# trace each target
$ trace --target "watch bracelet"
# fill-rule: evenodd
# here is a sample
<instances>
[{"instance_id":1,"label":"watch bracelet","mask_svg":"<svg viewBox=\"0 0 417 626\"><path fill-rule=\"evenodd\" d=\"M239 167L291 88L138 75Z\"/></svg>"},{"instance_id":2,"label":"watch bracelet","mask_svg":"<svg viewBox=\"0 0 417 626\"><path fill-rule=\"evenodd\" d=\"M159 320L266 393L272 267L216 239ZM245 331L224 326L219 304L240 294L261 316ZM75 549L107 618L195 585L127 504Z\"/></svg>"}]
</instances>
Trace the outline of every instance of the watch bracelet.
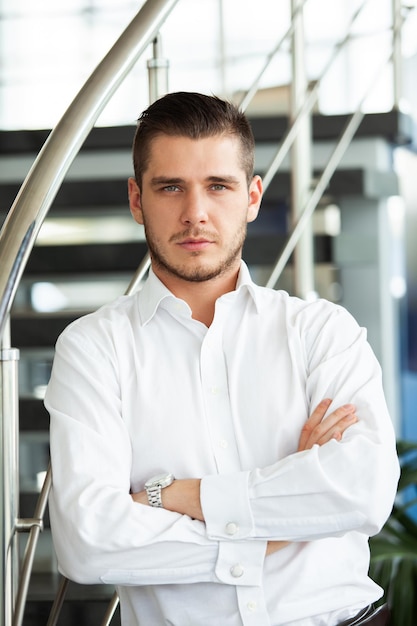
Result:
<instances>
[{"instance_id":1,"label":"watch bracelet","mask_svg":"<svg viewBox=\"0 0 417 626\"><path fill-rule=\"evenodd\" d=\"M163 508L162 502L161 493L162 490L160 485L158 485L153 488L147 489L147 493L148 499L150 506L154 507Z\"/></svg>"}]
</instances>

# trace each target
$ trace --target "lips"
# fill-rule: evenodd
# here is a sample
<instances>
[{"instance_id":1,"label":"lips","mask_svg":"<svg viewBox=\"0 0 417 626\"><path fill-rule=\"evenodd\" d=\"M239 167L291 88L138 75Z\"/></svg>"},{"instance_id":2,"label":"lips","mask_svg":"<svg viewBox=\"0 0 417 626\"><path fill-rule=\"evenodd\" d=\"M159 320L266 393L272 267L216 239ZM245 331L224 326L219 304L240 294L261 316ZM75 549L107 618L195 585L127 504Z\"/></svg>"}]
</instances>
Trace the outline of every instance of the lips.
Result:
<instances>
[{"instance_id":1,"label":"lips","mask_svg":"<svg viewBox=\"0 0 417 626\"><path fill-rule=\"evenodd\" d=\"M190 230L175 234L171 239L171 243L175 244L186 251L197 252L205 250L217 242L217 236L213 233L212 233L188 229Z\"/></svg>"},{"instance_id":2,"label":"lips","mask_svg":"<svg viewBox=\"0 0 417 626\"><path fill-rule=\"evenodd\" d=\"M202 239L187 238L178 242L179 246L186 250L193 251L200 251L205 249L211 245L213 241L206 239L202 238Z\"/></svg>"}]
</instances>

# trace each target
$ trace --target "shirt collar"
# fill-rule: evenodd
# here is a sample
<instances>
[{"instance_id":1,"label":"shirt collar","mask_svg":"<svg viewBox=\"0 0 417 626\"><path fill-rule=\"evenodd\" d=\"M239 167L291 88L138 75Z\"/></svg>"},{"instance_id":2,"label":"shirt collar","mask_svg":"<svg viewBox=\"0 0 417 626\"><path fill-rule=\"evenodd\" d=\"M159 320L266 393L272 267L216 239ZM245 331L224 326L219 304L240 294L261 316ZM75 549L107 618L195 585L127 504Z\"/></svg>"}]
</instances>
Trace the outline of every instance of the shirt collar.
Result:
<instances>
[{"instance_id":1,"label":"shirt collar","mask_svg":"<svg viewBox=\"0 0 417 626\"><path fill-rule=\"evenodd\" d=\"M150 267L148 278L139 293L139 301L138 303L141 320L144 326L152 319L162 302L168 299L179 300L159 279ZM258 312L257 292L256 287L251 278L249 270L245 262L241 260L241 263L235 291L224 295L229 296L238 292L246 291L254 302L255 306Z\"/></svg>"}]
</instances>

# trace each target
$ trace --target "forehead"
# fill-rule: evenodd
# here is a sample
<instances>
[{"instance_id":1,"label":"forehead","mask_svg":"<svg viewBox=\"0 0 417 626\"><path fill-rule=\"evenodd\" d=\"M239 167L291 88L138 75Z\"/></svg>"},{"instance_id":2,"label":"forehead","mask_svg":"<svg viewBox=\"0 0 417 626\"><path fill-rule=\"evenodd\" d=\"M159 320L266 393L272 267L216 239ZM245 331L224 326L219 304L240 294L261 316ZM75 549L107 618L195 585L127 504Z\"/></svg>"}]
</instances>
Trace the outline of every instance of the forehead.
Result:
<instances>
[{"instance_id":1,"label":"forehead","mask_svg":"<svg viewBox=\"0 0 417 626\"><path fill-rule=\"evenodd\" d=\"M216 169L224 169L244 172L242 164L242 149L240 139L232 134L217 135L195 139L183 136L173 136L160 134L150 141L146 172L157 170L164 170L164 173L174 171L178 173L182 170L205 171Z\"/></svg>"}]
</instances>

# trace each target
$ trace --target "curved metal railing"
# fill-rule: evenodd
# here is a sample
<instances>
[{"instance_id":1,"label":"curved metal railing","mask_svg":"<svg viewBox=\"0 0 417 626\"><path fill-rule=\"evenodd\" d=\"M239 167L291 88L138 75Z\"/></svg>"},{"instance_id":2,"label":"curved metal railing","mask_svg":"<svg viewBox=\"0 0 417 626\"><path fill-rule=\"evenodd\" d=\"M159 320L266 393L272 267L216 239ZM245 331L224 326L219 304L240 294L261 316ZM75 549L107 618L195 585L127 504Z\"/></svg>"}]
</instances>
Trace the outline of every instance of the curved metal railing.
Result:
<instances>
[{"instance_id":1,"label":"curved metal railing","mask_svg":"<svg viewBox=\"0 0 417 626\"><path fill-rule=\"evenodd\" d=\"M40 228L56 194L71 164L100 114L109 100L146 48L156 36L161 26L179 0L148 0L92 74L48 138L24 182L9 212L0 234L0 266L3 270L0 274L0 338L3 333L5 322L10 311L17 287Z\"/></svg>"},{"instance_id":2,"label":"curved metal railing","mask_svg":"<svg viewBox=\"0 0 417 626\"><path fill-rule=\"evenodd\" d=\"M41 226L66 173L104 107L146 48L156 37L162 25L179 0L148 0L128 26L82 88L56 127L49 136L24 182L8 214L0 234L0 339L2 347L8 344L7 327L10 311L19 282ZM26 579L17 591L16 608L13 615L16 591L8 580L15 577L11 570L15 563L11 560L10 549L16 532L26 528L27 521L18 519L16 497L10 501L9 494L15 486L2 486L2 504L4 515L1 531L1 584L3 591L1 610L1 626L19 626L22 620L27 587ZM0 407L2 412L3 442L9 440L17 426L10 419L3 401ZM33 520L31 534L32 544L40 530L40 525ZM4 360L9 353L2 349L1 377L3 385ZM3 479L11 474L7 468L3 468ZM30 553L23 569L26 573L26 565L33 558ZM14 475L9 477L13 483L17 480ZM47 498L48 488L46 494L42 493L41 498ZM50 474L45 485L50 485ZM14 527L10 521L16 519Z\"/></svg>"},{"instance_id":3,"label":"curved metal railing","mask_svg":"<svg viewBox=\"0 0 417 626\"><path fill-rule=\"evenodd\" d=\"M149 44L154 40L162 24L179 0L148 0L81 90L45 144L27 177L10 211L0 234L0 340L7 334L8 318L18 284L42 223L71 164L99 115L124 78ZM310 218L342 156L352 139L364 115L360 107L351 117L325 169L290 236L286 245L274 268L267 285L274 287L285 265L298 242L304 227ZM42 523L51 484L51 471L49 467L33 519L16 521L15 531L30 530L12 622L7 618L3 626L21 626L37 538L42 529ZM368 1L364 1L353 16L351 24L346 35L336 46L320 77L306 96L303 106L294 119L282 141L264 177L265 189L269 185L293 143L303 119L310 114L316 101L320 84L340 51L349 40L351 27ZM254 95L263 74L286 39L291 36L294 27L292 21L288 30L268 56L266 62L250 88L244 95L240 104L242 109L246 109ZM68 584L68 579L63 579L47 625L55 626ZM149 266L149 255L140 265L126 292L131 293L140 283ZM117 606L118 600L115 593L102 624L109 624ZM396 10L396 29L401 28L403 20L399 20ZM299 12L307 0L302 0L295 12ZM394 0L393 5L399 4Z\"/></svg>"}]
</instances>

